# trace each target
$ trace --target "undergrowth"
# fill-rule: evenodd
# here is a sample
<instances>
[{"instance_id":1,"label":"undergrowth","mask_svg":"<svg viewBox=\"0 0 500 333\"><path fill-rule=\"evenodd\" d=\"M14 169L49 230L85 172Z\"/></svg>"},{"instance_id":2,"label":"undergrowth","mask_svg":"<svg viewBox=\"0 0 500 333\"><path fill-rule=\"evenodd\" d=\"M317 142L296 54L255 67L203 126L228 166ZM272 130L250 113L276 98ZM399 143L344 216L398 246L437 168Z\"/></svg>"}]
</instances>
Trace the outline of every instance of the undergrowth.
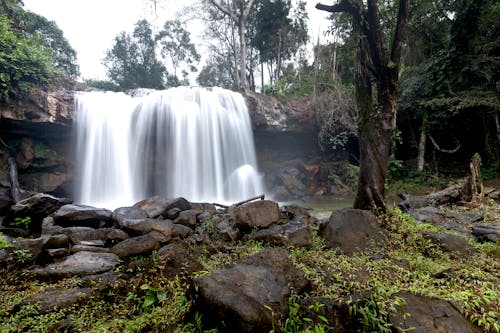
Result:
<instances>
[{"instance_id":1,"label":"undergrowth","mask_svg":"<svg viewBox=\"0 0 500 333\"><path fill-rule=\"evenodd\" d=\"M452 301L457 304L467 318L487 332L500 332L500 289L500 262L494 255L500 244L481 245L471 241L479 251L476 255L461 256L444 252L429 240L422 236L422 232L449 232L431 224L419 223L397 210L379 217L387 232L389 240L384 247L377 248L371 251L349 256L326 247L324 241L313 226L313 245L309 248L289 248L293 263L304 271L307 277L312 283L312 290L304 295L293 295L289 300L289 314L284 322L276 322L275 332L334 332L332 325L320 312L323 305L318 301L306 308L313 316L304 315L301 308L302 300L314 298L344 302L355 321L359 332L389 332L393 329L388 319L390 313L401 307L404 301L396 296L397 292L408 291L417 294ZM259 242L224 242L216 237L216 230L211 221L207 221L198 231L208 235L213 243L207 242L197 248L202 269L192 272L181 268L174 277L165 274L166 264L157 261L155 255L134 258L129 262L122 264L115 270L128 278L98 290L99 282L93 282L94 292L86 303L44 313L35 305L20 306L25 298L50 288L71 288L81 286L82 282L75 279L62 280L56 283L41 283L27 273L22 273L13 266L0 268L3 282L0 287L0 332L45 332L63 330L71 332L217 332L202 328L202 314L193 313L190 291L193 287L193 279L238 262L243 257L259 252L265 245ZM437 279L437 274L450 268L454 273ZM363 302L356 301L354 295L362 295ZM496 213L491 213L490 219L496 220Z\"/></svg>"}]
</instances>

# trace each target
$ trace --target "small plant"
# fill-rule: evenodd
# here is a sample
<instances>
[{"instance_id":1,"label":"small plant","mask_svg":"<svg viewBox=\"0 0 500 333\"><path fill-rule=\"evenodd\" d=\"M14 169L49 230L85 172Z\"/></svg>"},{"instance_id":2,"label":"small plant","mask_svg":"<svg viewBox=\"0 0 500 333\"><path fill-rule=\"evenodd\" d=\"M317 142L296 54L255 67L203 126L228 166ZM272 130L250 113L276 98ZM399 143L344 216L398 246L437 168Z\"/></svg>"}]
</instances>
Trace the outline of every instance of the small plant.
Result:
<instances>
[{"instance_id":1,"label":"small plant","mask_svg":"<svg viewBox=\"0 0 500 333\"><path fill-rule=\"evenodd\" d=\"M31 222L31 217L27 216L28 217L17 217L15 218L13 223L12 224L17 227L19 227L26 230L29 229Z\"/></svg>"},{"instance_id":2,"label":"small plant","mask_svg":"<svg viewBox=\"0 0 500 333\"><path fill-rule=\"evenodd\" d=\"M143 309L147 309L154 305L155 305L165 300L167 295L167 292L160 290L159 289L154 287L147 284L143 284L139 289L147 291L147 293L143 303L142 306Z\"/></svg>"},{"instance_id":3,"label":"small plant","mask_svg":"<svg viewBox=\"0 0 500 333\"><path fill-rule=\"evenodd\" d=\"M1 236L4 234L0 233L0 250L4 249L10 246L10 244L6 239Z\"/></svg>"}]
</instances>

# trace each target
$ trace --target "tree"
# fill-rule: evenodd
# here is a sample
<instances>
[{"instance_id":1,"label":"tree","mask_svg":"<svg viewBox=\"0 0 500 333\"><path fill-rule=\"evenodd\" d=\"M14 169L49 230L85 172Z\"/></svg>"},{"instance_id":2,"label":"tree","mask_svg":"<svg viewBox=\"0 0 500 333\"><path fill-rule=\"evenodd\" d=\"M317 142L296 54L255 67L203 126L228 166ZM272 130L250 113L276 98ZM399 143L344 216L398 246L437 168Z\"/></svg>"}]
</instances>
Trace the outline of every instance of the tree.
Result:
<instances>
[{"instance_id":1,"label":"tree","mask_svg":"<svg viewBox=\"0 0 500 333\"><path fill-rule=\"evenodd\" d=\"M169 21L171 20L165 22L163 30L158 33L156 40L160 43L162 56L169 59L173 69L173 76L177 77L177 70L180 64L184 62L187 66L189 71L196 72L197 68L193 65L200 60L200 56L196 50L195 46L191 41L189 32L183 28L181 22L178 20ZM185 70L183 70L183 76L186 77L189 73Z\"/></svg>"},{"instance_id":2,"label":"tree","mask_svg":"<svg viewBox=\"0 0 500 333\"><path fill-rule=\"evenodd\" d=\"M232 65L230 61L230 57L214 53L210 56L202 70L199 73L197 80L198 84L204 87L213 87L215 86L237 91L238 87L237 83L234 73L231 69L232 69Z\"/></svg>"},{"instance_id":3,"label":"tree","mask_svg":"<svg viewBox=\"0 0 500 333\"><path fill-rule=\"evenodd\" d=\"M290 60L308 41L307 26L307 14L305 10L305 3L300 0L293 14L293 18L290 14L291 8L291 2L288 0L262 0L257 5L252 18L252 23L254 27L253 35L251 37L251 45L259 51L260 60L261 64L267 62L270 69L269 71L271 83L279 79L283 74L286 60Z\"/></svg>"},{"instance_id":4,"label":"tree","mask_svg":"<svg viewBox=\"0 0 500 333\"><path fill-rule=\"evenodd\" d=\"M398 81L403 38L408 19L408 0L400 0L392 30L392 39L390 48L383 42L389 38L385 34L392 26L382 26L379 7L376 0L369 0L365 2L360 0L341 0L336 4L331 6L318 3L315 8L333 13L347 13L352 16L353 32L358 34L357 59L357 65L355 83L356 99L359 115L358 131L360 150L360 169L358 187L354 204L354 208L387 210L384 191L386 173L388 169L391 150L391 139L396 127L396 108ZM373 98L374 87L376 91L376 99Z\"/></svg>"},{"instance_id":5,"label":"tree","mask_svg":"<svg viewBox=\"0 0 500 333\"><path fill-rule=\"evenodd\" d=\"M146 20L141 20L136 23L134 31L132 35L122 32L116 37L112 49L108 50L103 62L106 67L109 78L123 90L138 88L143 88L164 89L164 79L167 72L165 66L157 59L155 38L150 25Z\"/></svg>"},{"instance_id":6,"label":"tree","mask_svg":"<svg viewBox=\"0 0 500 333\"><path fill-rule=\"evenodd\" d=\"M229 17L237 27L239 42L239 71L240 87L244 92L248 91L248 83L246 77L247 61L247 47L246 34L247 22L250 11L256 0L234 0L230 1L214 0L208 0L216 9Z\"/></svg>"},{"instance_id":7,"label":"tree","mask_svg":"<svg viewBox=\"0 0 500 333\"><path fill-rule=\"evenodd\" d=\"M0 16L0 100L6 98L19 92L26 92L31 86L48 83L56 75L56 69L51 65L52 58L50 52L42 47L42 42L38 35L34 35L34 38L29 38L18 33L13 26L13 22L5 16Z\"/></svg>"}]
</instances>

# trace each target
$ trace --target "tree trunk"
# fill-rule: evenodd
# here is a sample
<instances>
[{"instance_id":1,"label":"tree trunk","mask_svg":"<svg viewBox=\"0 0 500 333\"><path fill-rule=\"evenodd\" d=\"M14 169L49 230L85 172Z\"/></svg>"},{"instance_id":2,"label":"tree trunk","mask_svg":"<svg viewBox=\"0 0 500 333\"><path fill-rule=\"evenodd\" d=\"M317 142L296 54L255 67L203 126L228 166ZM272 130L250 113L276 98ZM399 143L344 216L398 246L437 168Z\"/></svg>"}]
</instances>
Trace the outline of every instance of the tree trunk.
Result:
<instances>
[{"instance_id":1,"label":"tree trunk","mask_svg":"<svg viewBox=\"0 0 500 333\"><path fill-rule=\"evenodd\" d=\"M240 87L243 92L248 92L248 86L246 78L246 46L245 33L246 35L245 28L245 19L241 18L240 17L240 21L238 23L238 30L240 46Z\"/></svg>"},{"instance_id":2,"label":"tree trunk","mask_svg":"<svg viewBox=\"0 0 500 333\"><path fill-rule=\"evenodd\" d=\"M424 115L422 122L422 126L420 134L418 149L417 164L417 170L418 172L422 172L424 168L425 160L425 155L426 139L427 135L426 130L426 118Z\"/></svg>"},{"instance_id":3,"label":"tree trunk","mask_svg":"<svg viewBox=\"0 0 500 333\"><path fill-rule=\"evenodd\" d=\"M365 40L360 42L366 46L360 46L360 50L358 56L360 62L356 77L356 99L358 108L359 118L358 130L360 154L360 167L358 185L356 196L353 208L369 210L380 209L384 211L387 209L384 190L386 173L388 168L390 153L393 128L384 128L382 118L390 106L381 105L377 108L372 101L372 88L368 68L363 64L367 59L367 49ZM391 104L390 100L385 103Z\"/></svg>"}]
</instances>

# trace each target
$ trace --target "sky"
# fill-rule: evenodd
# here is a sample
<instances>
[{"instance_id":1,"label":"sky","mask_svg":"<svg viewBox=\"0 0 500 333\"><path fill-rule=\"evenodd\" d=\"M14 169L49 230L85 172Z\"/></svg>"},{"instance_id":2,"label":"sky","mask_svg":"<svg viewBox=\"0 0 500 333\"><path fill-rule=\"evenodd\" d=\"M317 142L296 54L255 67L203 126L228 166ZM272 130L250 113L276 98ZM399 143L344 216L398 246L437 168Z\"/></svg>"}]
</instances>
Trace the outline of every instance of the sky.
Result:
<instances>
[{"instance_id":1,"label":"sky","mask_svg":"<svg viewBox=\"0 0 500 333\"><path fill-rule=\"evenodd\" d=\"M134 25L138 20L145 19L161 26L166 20L175 18L175 13L192 0L185 0L179 1L167 0L163 5L159 5L155 14L151 0L23 0L25 9L29 10L45 17L49 20L55 21L72 47L76 50L78 63L80 67L81 79L106 79L105 68L102 64L102 60L105 56L105 52L112 47L114 38L120 31L132 32ZM329 24L327 19L328 13L313 9L318 0L307 0L307 7L310 19L309 26L310 33L316 41L319 34L320 39L324 39L323 34ZM203 28L198 24L191 24L187 29L191 34L195 43L202 47L201 37Z\"/></svg>"}]
</instances>

